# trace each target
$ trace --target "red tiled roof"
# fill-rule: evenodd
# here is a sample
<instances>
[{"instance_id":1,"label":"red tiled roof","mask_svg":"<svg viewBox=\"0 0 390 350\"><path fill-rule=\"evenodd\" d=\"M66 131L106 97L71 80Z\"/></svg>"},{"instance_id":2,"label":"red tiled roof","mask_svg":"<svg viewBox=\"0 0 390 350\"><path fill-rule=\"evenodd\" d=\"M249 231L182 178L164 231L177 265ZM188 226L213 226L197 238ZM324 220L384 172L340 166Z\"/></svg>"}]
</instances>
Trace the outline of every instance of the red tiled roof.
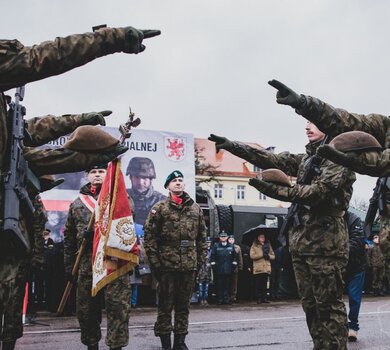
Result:
<instances>
[{"instance_id":1,"label":"red tiled roof","mask_svg":"<svg viewBox=\"0 0 390 350\"><path fill-rule=\"evenodd\" d=\"M216 167L216 171L221 175L232 176L238 176L251 177L255 175L253 171L253 165L243 159L236 156L225 150L221 150L216 154L215 147L215 143L206 139L199 138L195 138L195 149L199 150L202 157L204 157L203 162L212 166ZM265 148L256 143L245 143L252 147L263 149Z\"/></svg>"}]
</instances>

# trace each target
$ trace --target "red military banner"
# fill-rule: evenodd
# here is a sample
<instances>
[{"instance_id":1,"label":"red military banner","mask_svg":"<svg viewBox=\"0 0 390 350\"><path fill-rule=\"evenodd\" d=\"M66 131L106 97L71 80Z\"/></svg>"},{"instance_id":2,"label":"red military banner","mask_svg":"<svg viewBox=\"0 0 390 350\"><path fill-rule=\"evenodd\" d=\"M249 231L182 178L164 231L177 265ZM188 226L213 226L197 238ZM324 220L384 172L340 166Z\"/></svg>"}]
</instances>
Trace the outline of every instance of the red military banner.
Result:
<instances>
[{"instance_id":1,"label":"red military banner","mask_svg":"<svg viewBox=\"0 0 390 350\"><path fill-rule=\"evenodd\" d=\"M93 246L92 263L93 280L92 285L92 296L96 295L100 289L114 280L132 270L134 266L138 265L138 254L137 241L131 206L129 201L121 168L120 160L116 159L108 165L107 173L102 186L95 212L95 229Z\"/></svg>"}]
</instances>

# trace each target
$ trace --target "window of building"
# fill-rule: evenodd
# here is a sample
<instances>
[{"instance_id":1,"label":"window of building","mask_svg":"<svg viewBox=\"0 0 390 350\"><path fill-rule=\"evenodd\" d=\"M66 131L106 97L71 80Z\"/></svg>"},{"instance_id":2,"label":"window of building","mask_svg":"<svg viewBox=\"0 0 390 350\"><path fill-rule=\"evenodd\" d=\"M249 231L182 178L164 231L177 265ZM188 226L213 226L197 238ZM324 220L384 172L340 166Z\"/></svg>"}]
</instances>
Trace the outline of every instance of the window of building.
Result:
<instances>
[{"instance_id":1,"label":"window of building","mask_svg":"<svg viewBox=\"0 0 390 350\"><path fill-rule=\"evenodd\" d=\"M223 186L222 184L215 184L214 187L214 198L222 198Z\"/></svg>"},{"instance_id":2,"label":"window of building","mask_svg":"<svg viewBox=\"0 0 390 350\"><path fill-rule=\"evenodd\" d=\"M245 199L245 186L243 185L237 185L237 199L241 200Z\"/></svg>"},{"instance_id":3,"label":"window of building","mask_svg":"<svg viewBox=\"0 0 390 350\"><path fill-rule=\"evenodd\" d=\"M266 195L260 192L259 193L259 200L266 200L267 199Z\"/></svg>"},{"instance_id":4,"label":"window of building","mask_svg":"<svg viewBox=\"0 0 390 350\"><path fill-rule=\"evenodd\" d=\"M261 173L262 172L262 168L259 167L255 165L253 167L253 171L256 173Z\"/></svg>"}]
</instances>

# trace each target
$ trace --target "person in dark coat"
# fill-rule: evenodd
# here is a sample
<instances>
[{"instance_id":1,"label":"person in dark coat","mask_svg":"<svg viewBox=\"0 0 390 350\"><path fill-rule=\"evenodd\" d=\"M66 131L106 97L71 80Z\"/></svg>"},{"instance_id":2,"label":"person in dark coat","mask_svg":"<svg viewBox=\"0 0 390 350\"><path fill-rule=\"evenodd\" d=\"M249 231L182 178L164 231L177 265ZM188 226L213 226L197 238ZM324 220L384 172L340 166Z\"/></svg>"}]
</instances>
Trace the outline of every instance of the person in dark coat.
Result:
<instances>
[{"instance_id":1,"label":"person in dark coat","mask_svg":"<svg viewBox=\"0 0 390 350\"><path fill-rule=\"evenodd\" d=\"M345 282L349 299L348 328L349 328L348 337L349 341L357 341L357 333L359 329L358 317L360 308L365 276L365 270L367 262L367 256L365 246L365 238L361 221L359 217L350 211L346 211L345 217L347 224L349 236L349 257L345 277Z\"/></svg>"},{"instance_id":2,"label":"person in dark coat","mask_svg":"<svg viewBox=\"0 0 390 350\"><path fill-rule=\"evenodd\" d=\"M237 259L237 254L233 246L227 242L228 236L226 232L222 231L219 235L220 242L214 245L213 249L212 249L210 261L211 261L211 265L214 271L214 275L216 279L217 293L217 300L219 305L224 304L231 304L230 295L231 279L233 272L237 267L238 264Z\"/></svg>"}]
</instances>

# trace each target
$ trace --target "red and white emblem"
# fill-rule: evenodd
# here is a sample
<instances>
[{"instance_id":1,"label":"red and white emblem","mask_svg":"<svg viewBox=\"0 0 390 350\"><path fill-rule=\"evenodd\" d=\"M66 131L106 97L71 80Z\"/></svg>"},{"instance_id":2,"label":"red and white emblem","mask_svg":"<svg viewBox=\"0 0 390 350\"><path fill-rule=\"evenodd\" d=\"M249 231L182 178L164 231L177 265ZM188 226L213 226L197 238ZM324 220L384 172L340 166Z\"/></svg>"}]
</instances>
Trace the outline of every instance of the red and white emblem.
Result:
<instances>
[{"instance_id":1,"label":"red and white emblem","mask_svg":"<svg viewBox=\"0 0 390 350\"><path fill-rule=\"evenodd\" d=\"M185 138L173 137L165 137L164 140L164 147L165 153L170 160L175 161L180 161L185 157L186 151L186 140Z\"/></svg>"}]
</instances>

